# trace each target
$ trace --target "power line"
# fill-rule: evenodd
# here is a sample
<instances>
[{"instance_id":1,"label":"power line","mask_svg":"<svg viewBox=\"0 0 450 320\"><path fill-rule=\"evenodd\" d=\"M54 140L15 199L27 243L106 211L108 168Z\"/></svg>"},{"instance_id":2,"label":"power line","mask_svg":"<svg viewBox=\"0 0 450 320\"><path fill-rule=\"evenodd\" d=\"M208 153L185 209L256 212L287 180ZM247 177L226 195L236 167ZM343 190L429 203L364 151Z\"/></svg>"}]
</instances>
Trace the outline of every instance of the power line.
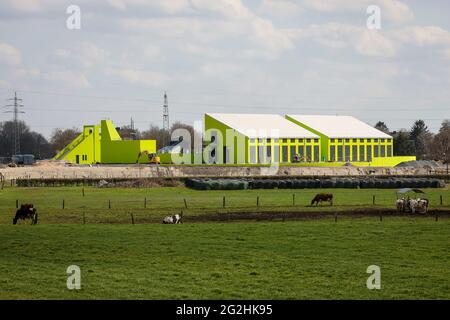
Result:
<instances>
[{"instance_id":1,"label":"power line","mask_svg":"<svg viewBox=\"0 0 450 320\"><path fill-rule=\"evenodd\" d=\"M21 90L22 93L41 94L45 95L68 96L81 98L85 98L111 100L134 101L147 103L148 102L159 102L155 99L136 98L122 97L102 96L86 95L39 91ZM172 100L172 103L176 104L191 105L201 106L216 107L223 107L227 108L231 107L242 108L254 109L269 108L274 108L274 106L250 105L224 104L212 103L178 100ZM392 100L394 101L402 98L388 97L372 97L364 98L360 98L356 98L356 100L364 100L368 101L375 100ZM337 108L324 107L326 108L318 107L309 107L309 109L326 110L334 110ZM284 107L284 109L288 109L307 108L305 107L291 106L293 107ZM383 109L377 108L377 111L391 111L391 108ZM438 108L433 108L433 110L447 110L448 107ZM411 111L411 108L402 107L406 108L398 111ZM321 96L320 98L322 101L325 97ZM250 96L258 96L255 94L251 94ZM429 102L424 100L423 102L428 104ZM335 99L334 97L330 96L330 99ZM303 96L294 97L297 99ZM313 97L318 97L315 95L310 95ZM305 95L302 97L310 97Z\"/></svg>"},{"instance_id":2,"label":"power line","mask_svg":"<svg viewBox=\"0 0 450 320\"><path fill-rule=\"evenodd\" d=\"M6 100L9 101L14 101L14 103L5 105L4 107L10 110L4 111L4 113L13 113L13 131L14 129L13 137L14 141L13 146L13 155L20 154L20 130L19 115L20 113L24 113L26 112L19 110L25 106L22 104L23 100L19 98L17 98L17 92L15 92L14 98L8 99Z\"/></svg>"}]
</instances>

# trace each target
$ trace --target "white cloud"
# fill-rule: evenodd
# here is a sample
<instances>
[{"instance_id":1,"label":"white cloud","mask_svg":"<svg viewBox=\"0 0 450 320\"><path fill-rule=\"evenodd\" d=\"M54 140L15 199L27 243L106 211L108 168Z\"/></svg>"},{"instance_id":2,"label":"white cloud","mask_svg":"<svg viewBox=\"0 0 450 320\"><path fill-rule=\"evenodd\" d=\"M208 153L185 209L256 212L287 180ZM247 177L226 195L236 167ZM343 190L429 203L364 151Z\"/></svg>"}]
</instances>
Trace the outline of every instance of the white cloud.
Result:
<instances>
[{"instance_id":1,"label":"white cloud","mask_svg":"<svg viewBox=\"0 0 450 320\"><path fill-rule=\"evenodd\" d=\"M15 75L21 77L36 77L40 75L41 73L41 71L37 68L21 68L16 70L15 71Z\"/></svg>"},{"instance_id":2,"label":"white cloud","mask_svg":"<svg viewBox=\"0 0 450 320\"><path fill-rule=\"evenodd\" d=\"M163 57L161 49L159 46L151 45L144 45L142 49L142 52L145 57L152 60L155 59L159 59Z\"/></svg>"},{"instance_id":3,"label":"white cloud","mask_svg":"<svg viewBox=\"0 0 450 320\"><path fill-rule=\"evenodd\" d=\"M0 88L6 88L10 87L10 83L7 81L0 79Z\"/></svg>"},{"instance_id":4,"label":"white cloud","mask_svg":"<svg viewBox=\"0 0 450 320\"><path fill-rule=\"evenodd\" d=\"M191 0L195 8L196 7L205 10L218 13L229 19L233 24L238 23L245 32L251 41L276 55L283 51L294 48L294 44L287 30L276 28L270 20L261 18L255 14L245 6L243 4L241 0L225 0L221 1L199 0Z\"/></svg>"},{"instance_id":5,"label":"white cloud","mask_svg":"<svg viewBox=\"0 0 450 320\"><path fill-rule=\"evenodd\" d=\"M19 65L21 62L21 51L18 49L6 43L2 42L0 42L0 63L2 62L7 64L10 65Z\"/></svg>"},{"instance_id":6,"label":"white cloud","mask_svg":"<svg viewBox=\"0 0 450 320\"><path fill-rule=\"evenodd\" d=\"M107 75L114 75L118 76L122 79L130 83L135 84L141 85L147 87L160 88L166 85L170 80L169 76L163 73L159 72L148 71L132 69L124 68L126 69L120 69L115 68L109 69L106 72Z\"/></svg>"},{"instance_id":7,"label":"white cloud","mask_svg":"<svg viewBox=\"0 0 450 320\"><path fill-rule=\"evenodd\" d=\"M303 29L299 29L294 32L296 38L315 41L327 47L336 49L351 48L361 55L370 56L393 57L396 52L394 45L389 38L379 31L373 30L369 30L366 28L352 25L337 23L327 23L329 24L317 25L312 25Z\"/></svg>"},{"instance_id":8,"label":"white cloud","mask_svg":"<svg viewBox=\"0 0 450 320\"><path fill-rule=\"evenodd\" d=\"M400 1L396 0L379 0L374 2L379 3L381 10L381 19L385 18L389 21L397 22L399 23L403 23L411 21L414 19L414 14L410 8L404 3Z\"/></svg>"},{"instance_id":9,"label":"white cloud","mask_svg":"<svg viewBox=\"0 0 450 320\"><path fill-rule=\"evenodd\" d=\"M446 49L443 51L443 55L445 57L443 58L450 59L450 48Z\"/></svg>"},{"instance_id":10,"label":"white cloud","mask_svg":"<svg viewBox=\"0 0 450 320\"><path fill-rule=\"evenodd\" d=\"M109 54L109 52L92 43L88 42L83 42L80 47L80 50L81 54L80 59L84 65L84 66L89 67L95 66L102 63L108 58Z\"/></svg>"},{"instance_id":11,"label":"white cloud","mask_svg":"<svg viewBox=\"0 0 450 320\"><path fill-rule=\"evenodd\" d=\"M18 11L34 13L42 12L52 6L59 5L61 1L57 0L2 0L1 6L5 8L10 8Z\"/></svg>"},{"instance_id":12,"label":"white cloud","mask_svg":"<svg viewBox=\"0 0 450 320\"><path fill-rule=\"evenodd\" d=\"M298 3L286 0L263 0L258 8L258 12L269 15L273 15L283 17L289 17L297 15L302 12L302 8Z\"/></svg>"},{"instance_id":13,"label":"white cloud","mask_svg":"<svg viewBox=\"0 0 450 320\"><path fill-rule=\"evenodd\" d=\"M405 44L410 44L419 46L436 45L450 45L450 32L439 27L435 26L411 26L409 27L403 28L392 32L393 38L398 41Z\"/></svg>"},{"instance_id":14,"label":"white cloud","mask_svg":"<svg viewBox=\"0 0 450 320\"><path fill-rule=\"evenodd\" d=\"M371 56L390 57L395 56L396 50L393 44L389 39L385 37L379 32L375 30L368 30L366 29L362 31L358 41L356 42L355 47L356 51L361 54L367 56Z\"/></svg>"},{"instance_id":15,"label":"white cloud","mask_svg":"<svg viewBox=\"0 0 450 320\"><path fill-rule=\"evenodd\" d=\"M62 71L54 71L47 73L43 74L44 78L48 80L58 82L62 82L69 86L73 88L85 88L90 87L90 84L86 77L84 73L76 71L66 70Z\"/></svg>"},{"instance_id":16,"label":"white cloud","mask_svg":"<svg viewBox=\"0 0 450 320\"><path fill-rule=\"evenodd\" d=\"M108 51L90 42L82 42L78 44L73 46L74 50L68 50L63 48L55 49L54 54L57 58L66 59L72 59L78 61L79 64L86 68L97 66L104 63L110 55Z\"/></svg>"},{"instance_id":17,"label":"white cloud","mask_svg":"<svg viewBox=\"0 0 450 320\"><path fill-rule=\"evenodd\" d=\"M332 1L328 0L304 0L304 6L312 10L315 10L323 12L360 12L363 18L366 14L366 10L369 5L376 5L380 6L381 12L381 20L385 19L393 22L402 23L410 21L414 19L414 15L411 9L404 3L398 0L336 0Z\"/></svg>"},{"instance_id":18,"label":"white cloud","mask_svg":"<svg viewBox=\"0 0 450 320\"><path fill-rule=\"evenodd\" d=\"M189 9L189 0L108 0L108 3L113 7L119 10L125 10L131 7L148 7L153 9L157 9L163 12L168 13L174 13L186 11Z\"/></svg>"},{"instance_id":19,"label":"white cloud","mask_svg":"<svg viewBox=\"0 0 450 320\"><path fill-rule=\"evenodd\" d=\"M225 0L221 1L199 0L191 0L191 9L198 13L211 14L219 15L219 18L213 19L203 19L200 17L172 17L144 19L132 18L123 19L120 23L123 28L130 31L141 32L150 32L161 37L182 37L191 36L197 41L204 43L208 43L221 39L233 37L248 41L274 56L286 50L294 48L294 44L291 39L288 30L276 28L270 20L261 18L255 14L238 0Z\"/></svg>"},{"instance_id":20,"label":"white cloud","mask_svg":"<svg viewBox=\"0 0 450 320\"><path fill-rule=\"evenodd\" d=\"M239 66L236 65L231 63L225 63L210 62L203 64L201 67L201 72L205 75L211 77L222 77L225 75L227 76L235 74L240 70Z\"/></svg>"}]
</instances>

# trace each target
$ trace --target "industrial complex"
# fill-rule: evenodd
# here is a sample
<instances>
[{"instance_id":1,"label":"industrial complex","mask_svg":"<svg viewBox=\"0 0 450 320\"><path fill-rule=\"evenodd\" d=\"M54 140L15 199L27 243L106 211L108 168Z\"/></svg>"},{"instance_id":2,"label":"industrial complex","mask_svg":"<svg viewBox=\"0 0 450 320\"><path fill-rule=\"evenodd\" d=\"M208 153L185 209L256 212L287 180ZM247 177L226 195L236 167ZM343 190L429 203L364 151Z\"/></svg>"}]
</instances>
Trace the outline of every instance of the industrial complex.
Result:
<instances>
[{"instance_id":1,"label":"industrial complex","mask_svg":"<svg viewBox=\"0 0 450 320\"><path fill-rule=\"evenodd\" d=\"M307 115L245 114L208 113L204 115L203 151L200 164L223 164L264 165L276 163L315 166L338 166L350 163L356 166L377 166L392 167L402 162L415 160L415 156L394 156L393 137L351 116ZM155 140L123 140L111 120L102 120L100 125L87 125L79 136L56 155L54 160L62 160L76 164L126 164L151 162L150 156L157 153ZM171 163L170 157L159 152L163 163ZM183 150L179 152L191 153L191 150Z\"/></svg>"}]
</instances>

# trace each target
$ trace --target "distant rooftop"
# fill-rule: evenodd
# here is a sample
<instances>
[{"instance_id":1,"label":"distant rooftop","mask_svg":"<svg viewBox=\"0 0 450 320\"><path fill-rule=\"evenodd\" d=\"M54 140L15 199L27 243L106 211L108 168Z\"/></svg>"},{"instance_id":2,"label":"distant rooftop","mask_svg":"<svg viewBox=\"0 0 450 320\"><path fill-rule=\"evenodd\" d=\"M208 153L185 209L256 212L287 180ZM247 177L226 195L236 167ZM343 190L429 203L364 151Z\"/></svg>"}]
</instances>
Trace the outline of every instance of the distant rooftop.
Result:
<instances>
[{"instance_id":1,"label":"distant rooftop","mask_svg":"<svg viewBox=\"0 0 450 320\"><path fill-rule=\"evenodd\" d=\"M330 138L392 138L391 136L371 126L370 125L351 116L316 115L295 115L289 114L287 116L321 133Z\"/></svg>"},{"instance_id":2,"label":"distant rooftop","mask_svg":"<svg viewBox=\"0 0 450 320\"><path fill-rule=\"evenodd\" d=\"M207 115L250 138L260 138L258 137L269 138L319 138L317 135L299 126L279 115L275 114L236 114L214 113L207 113Z\"/></svg>"}]
</instances>

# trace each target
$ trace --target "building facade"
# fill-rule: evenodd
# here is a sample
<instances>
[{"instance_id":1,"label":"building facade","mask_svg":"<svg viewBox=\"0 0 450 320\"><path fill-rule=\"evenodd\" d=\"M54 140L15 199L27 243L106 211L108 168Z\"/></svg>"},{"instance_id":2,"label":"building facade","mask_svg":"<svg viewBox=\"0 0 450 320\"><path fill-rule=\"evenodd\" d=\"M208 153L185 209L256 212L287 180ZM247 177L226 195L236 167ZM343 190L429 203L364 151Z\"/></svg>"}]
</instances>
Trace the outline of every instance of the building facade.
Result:
<instances>
[{"instance_id":1,"label":"building facade","mask_svg":"<svg viewBox=\"0 0 450 320\"><path fill-rule=\"evenodd\" d=\"M53 160L61 160L76 164L119 164L144 163L148 162L148 157L145 153L156 153L156 140L122 140L119 133L110 120L102 120L100 125L87 125L83 127L83 132L55 156Z\"/></svg>"},{"instance_id":2,"label":"building facade","mask_svg":"<svg viewBox=\"0 0 450 320\"><path fill-rule=\"evenodd\" d=\"M260 164L277 162L283 164L296 163L312 165L342 165L346 163L363 166L385 166L392 167L404 161L416 160L414 156L402 157L394 156L393 143L393 137L351 116L284 115L284 117L277 115L253 114L226 114L212 113L205 115L205 136L207 142L216 142L216 148L211 150L219 163L235 163ZM242 140L244 144L238 145L237 140Z\"/></svg>"},{"instance_id":3,"label":"building facade","mask_svg":"<svg viewBox=\"0 0 450 320\"><path fill-rule=\"evenodd\" d=\"M268 114L227 114L211 113L205 115L205 139L207 143L216 142L216 146L211 148L208 161L217 163L256 164L266 164L278 162L289 163L296 161L296 158L311 162L320 160L321 147L319 136L289 121L280 115Z\"/></svg>"},{"instance_id":4,"label":"building facade","mask_svg":"<svg viewBox=\"0 0 450 320\"><path fill-rule=\"evenodd\" d=\"M322 148L321 161L338 162L380 162L388 164L391 160L395 160L393 152L393 137L353 117L349 116L311 115L286 115L287 119L308 130L315 133L320 136Z\"/></svg>"}]
</instances>

